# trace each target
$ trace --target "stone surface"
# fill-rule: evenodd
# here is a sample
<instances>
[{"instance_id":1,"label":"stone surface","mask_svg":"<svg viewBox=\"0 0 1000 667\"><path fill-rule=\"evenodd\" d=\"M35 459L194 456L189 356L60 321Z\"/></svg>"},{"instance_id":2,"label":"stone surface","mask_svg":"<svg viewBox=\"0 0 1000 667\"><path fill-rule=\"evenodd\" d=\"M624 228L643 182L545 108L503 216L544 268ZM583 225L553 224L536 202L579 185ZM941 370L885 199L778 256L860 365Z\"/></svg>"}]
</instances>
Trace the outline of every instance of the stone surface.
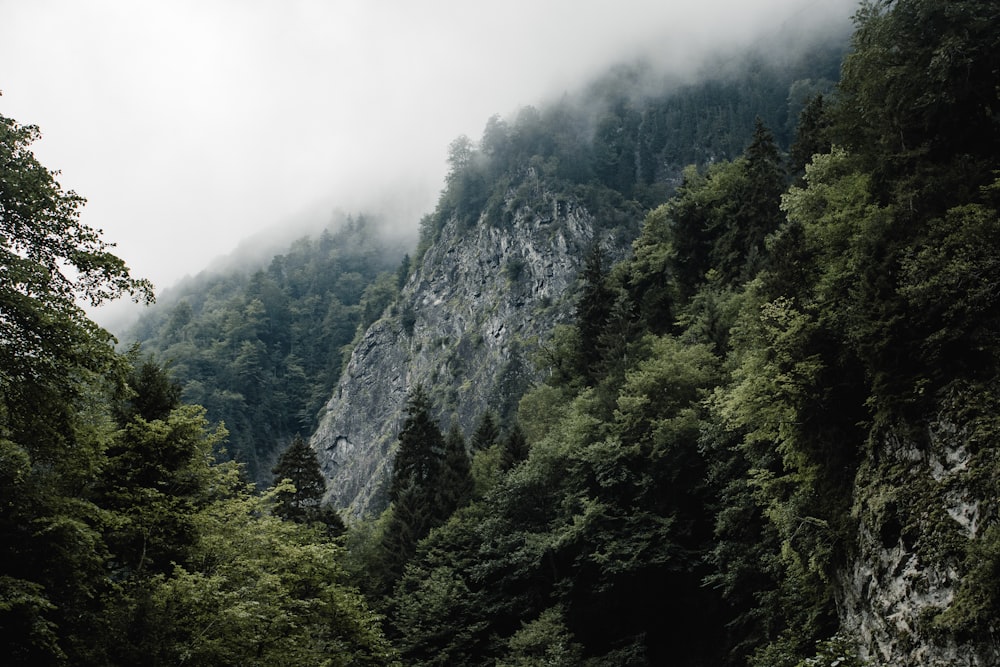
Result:
<instances>
[{"instance_id":1,"label":"stone surface","mask_svg":"<svg viewBox=\"0 0 1000 667\"><path fill-rule=\"evenodd\" d=\"M522 392L538 377L533 360L539 341L544 341L555 324L572 322L579 270L595 238L595 219L577 202L541 190L534 201L506 213L507 223L497 224L483 216L473 228L465 228L455 219L449 221L408 280L396 302L365 333L353 354L311 440L328 480L330 502L354 515L371 515L383 510L397 435L402 424L408 391L418 383L428 389L444 431L455 418L468 438L483 411L490 410L502 418L511 415ZM609 236L600 241L611 257L621 256L624 249L613 247Z\"/></svg>"},{"instance_id":2,"label":"stone surface","mask_svg":"<svg viewBox=\"0 0 1000 667\"><path fill-rule=\"evenodd\" d=\"M858 639L860 654L873 665L892 665L900 667L991 666L1000 664L1000 647L980 644L934 631L931 620L952 602L960 582L960 559L934 552L934 545L977 538L979 523L979 502L969 494L965 481L969 459L961 429L951 423L938 421L931 428L925 443L918 444L905 437L891 434L878 446L879 472L894 470L892 481L882 488L904 492L899 497L905 500L907 489L918 490L921 507L916 513L917 523L902 531L881 529L873 523L868 508L862 508L855 552L842 581L841 623L843 632ZM861 497L872 497L872 487L863 482L855 492Z\"/></svg>"}]
</instances>

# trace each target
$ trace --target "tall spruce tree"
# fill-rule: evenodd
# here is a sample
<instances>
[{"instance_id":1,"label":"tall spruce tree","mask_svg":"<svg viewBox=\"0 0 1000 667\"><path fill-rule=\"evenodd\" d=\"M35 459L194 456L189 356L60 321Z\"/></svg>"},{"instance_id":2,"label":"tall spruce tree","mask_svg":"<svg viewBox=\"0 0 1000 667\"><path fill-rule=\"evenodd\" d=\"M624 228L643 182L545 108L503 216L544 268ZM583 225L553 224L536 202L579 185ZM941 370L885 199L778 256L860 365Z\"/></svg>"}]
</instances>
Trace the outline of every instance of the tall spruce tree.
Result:
<instances>
[{"instance_id":1,"label":"tall spruce tree","mask_svg":"<svg viewBox=\"0 0 1000 667\"><path fill-rule=\"evenodd\" d=\"M404 488L412 484L419 488L431 490L436 482L444 452L444 439L439 427L432 418L432 403L423 385L417 385L411 393L406 410L407 416L399 436L399 448L396 455L390 487L390 501L396 502ZM433 507L428 503L428 511Z\"/></svg>"},{"instance_id":2,"label":"tall spruce tree","mask_svg":"<svg viewBox=\"0 0 1000 667\"><path fill-rule=\"evenodd\" d=\"M603 251L596 242L588 255L582 275L584 283L576 310L576 320L580 338L580 345L578 353L578 372L588 385L595 383L600 375L599 370L602 353L600 340L609 319L614 296L608 284Z\"/></svg>"},{"instance_id":3,"label":"tall spruce tree","mask_svg":"<svg viewBox=\"0 0 1000 667\"><path fill-rule=\"evenodd\" d=\"M464 437L457 423L453 422L444 441L445 447L444 455L437 487L437 508L440 513L441 519L444 520L460 507L466 504L472 496L473 488L473 482L469 457L467 451Z\"/></svg>"},{"instance_id":4,"label":"tall spruce tree","mask_svg":"<svg viewBox=\"0 0 1000 667\"><path fill-rule=\"evenodd\" d=\"M275 476L275 482L279 483L286 479L290 481L293 488L279 486L276 492L276 504L273 513L284 519L303 523L318 520L326 485L315 451L297 434L283 453L272 470Z\"/></svg>"},{"instance_id":5,"label":"tall spruce tree","mask_svg":"<svg viewBox=\"0 0 1000 667\"><path fill-rule=\"evenodd\" d=\"M500 466L502 470L509 470L528 457L529 447L526 436L519 424L515 423L508 431L503 441L500 459Z\"/></svg>"},{"instance_id":6,"label":"tall spruce tree","mask_svg":"<svg viewBox=\"0 0 1000 667\"><path fill-rule=\"evenodd\" d=\"M496 419L492 412L486 411L481 415L471 440L472 452L475 453L490 448L498 442L500 435L499 427L497 426Z\"/></svg>"},{"instance_id":7,"label":"tall spruce tree","mask_svg":"<svg viewBox=\"0 0 1000 667\"><path fill-rule=\"evenodd\" d=\"M711 254L715 268L727 283L742 283L753 277L763 265L765 254L764 241L768 234L774 231L783 219L779 206L780 198L785 188L785 175L781 156L772 134L761 119L757 117L752 139L739 162L739 177L731 194L734 198L727 202L732 208L718 218L719 235L715 241Z\"/></svg>"},{"instance_id":8,"label":"tall spruce tree","mask_svg":"<svg viewBox=\"0 0 1000 667\"><path fill-rule=\"evenodd\" d=\"M406 563L416 551L417 544L432 528L444 521L439 490L445 452L445 441L439 428L432 418L432 403L423 385L417 385L410 394L407 406L407 416L399 436L399 448L396 455L389 493L391 503L389 515L379 548L377 586L380 593L387 594L401 575Z\"/></svg>"}]
</instances>

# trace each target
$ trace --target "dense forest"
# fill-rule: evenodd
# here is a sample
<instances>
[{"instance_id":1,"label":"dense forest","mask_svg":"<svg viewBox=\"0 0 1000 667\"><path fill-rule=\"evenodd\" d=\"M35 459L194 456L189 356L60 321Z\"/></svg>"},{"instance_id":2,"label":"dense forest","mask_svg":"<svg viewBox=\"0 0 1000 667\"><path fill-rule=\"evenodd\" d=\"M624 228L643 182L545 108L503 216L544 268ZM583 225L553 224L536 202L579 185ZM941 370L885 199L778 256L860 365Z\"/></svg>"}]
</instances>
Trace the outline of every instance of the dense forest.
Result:
<instances>
[{"instance_id":1,"label":"dense forest","mask_svg":"<svg viewBox=\"0 0 1000 667\"><path fill-rule=\"evenodd\" d=\"M421 221L421 239L412 259L401 241L386 232L391 222L362 214L338 218L318 238L302 237L260 269L208 271L171 289L121 338L124 346L139 343L144 353L167 365L171 376L182 385L184 401L204 406L211 424L224 423L229 434L223 458L238 460L262 489L273 482L270 469L279 453L297 434L308 436L340 376L344 360L360 334L390 306L402 316L412 317L412 311L394 303L400 288L447 221L457 217L466 224L508 224L520 201L530 201L539 184L585 203L625 247L635 238L644 211L661 203L680 183L684 166L735 157L749 141L758 115L777 130L777 140L787 146L790 127L810 95L831 91L845 46L842 37L814 45L799 57L778 63L758 52L741 61L712 61L695 83L664 81L648 63L617 67L578 92L542 108L524 107L511 120L493 116L477 143L462 135L448 148L451 171L436 210Z\"/></svg>"},{"instance_id":2,"label":"dense forest","mask_svg":"<svg viewBox=\"0 0 1000 667\"><path fill-rule=\"evenodd\" d=\"M39 129L0 116L0 234L4 238L0 307L0 641L10 664L748 665L798 667L917 663L935 645L970 664L995 664L1000 598L1000 462L997 448L1000 291L1000 115L998 9L987 0L887 0L862 4L834 89L819 84L788 120L787 83L781 118L759 109L736 149L730 132L699 156L679 149L693 119L733 118L673 102L605 104L598 115L577 115L566 105L524 112L510 124L494 117L478 145L462 137L450 147L452 169L437 210L423 220L417 264L447 220L504 225L498 196L515 196L529 169L572 189L612 227L642 221L627 258L613 263L596 243L581 273L573 323L558 326L536 360L547 378L522 396L514 419L500 423L487 412L472 434L435 420L433 392L412 386L384 513L347 524L326 505L315 455L302 439L339 371L344 346L392 304L410 261L363 267L378 246L362 219L298 246L237 286L220 282L211 299L177 301L144 336L147 346L122 353L75 303L152 294L78 217L81 198L62 189L29 151ZM951 591L924 606L897 653L883 653L847 620L846 572L867 547L861 537L951 573ZM271 449L238 444L237 461L219 460L229 418L267 431ZM247 462L256 465L262 492L246 477ZM275 458L273 485L259 474ZM254 390L283 397L254 403ZM302 324L309 309L323 326ZM291 442L277 457L276 439Z\"/></svg>"},{"instance_id":3,"label":"dense forest","mask_svg":"<svg viewBox=\"0 0 1000 667\"><path fill-rule=\"evenodd\" d=\"M142 352L168 365L171 376L183 386L183 401L204 406L211 423L224 423L228 433L225 451L219 454L243 463L249 477L264 487L272 482L271 468L281 450L297 435L306 436L314 430L316 415L332 392L341 371L344 348L388 306L398 290L399 272L406 273L408 261L403 242L385 232L386 223L360 214L339 219L315 238L302 237L260 269L251 271L206 272L174 288L125 335L124 343L140 345Z\"/></svg>"}]
</instances>

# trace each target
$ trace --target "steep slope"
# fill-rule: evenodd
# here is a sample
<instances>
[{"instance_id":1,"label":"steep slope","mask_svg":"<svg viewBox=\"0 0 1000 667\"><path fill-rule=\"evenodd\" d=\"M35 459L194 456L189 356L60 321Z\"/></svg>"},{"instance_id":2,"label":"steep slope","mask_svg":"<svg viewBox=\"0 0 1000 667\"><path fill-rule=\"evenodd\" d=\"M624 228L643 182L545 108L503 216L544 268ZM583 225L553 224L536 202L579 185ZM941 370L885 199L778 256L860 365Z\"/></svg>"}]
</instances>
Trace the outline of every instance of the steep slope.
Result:
<instances>
[{"instance_id":1,"label":"steep slope","mask_svg":"<svg viewBox=\"0 0 1000 667\"><path fill-rule=\"evenodd\" d=\"M736 157L749 143L758 117L778 132L779 141L787 144L789 117L795 118L807 96L830 88L844 45L835 38L778 64L758 53L722 67L715 63L700 82L681 85L659 79L647 65L616 68L576 95L539 109L526 106L511 121L491 118L479 143L460 136L450 147L451 172L435 213L423 220L417 267L386 314L363 334L311 440L328 477L330 501L357 514L372 514L385 507L384 490L407 391L419 383L429 390L444 428L454 416L467 435L477 418L488 409L507 421L523 391L537 378L531 358L556 324L571 319L582 258L597 240L612 261L624 257L646 210L662 203L680 181L683 165Z\"/></svg>"},{"instance_id":2,"label":"steep slope","mask_svg":"<svg viewBox=\"0 0 1000 667\"><path fill-rule=\"evenodd\" d=\"M247 475L263 488L271 483L271 468L279 453L297 433L308 434L315 428L315 417L335 385L343 365L341 348L351 342L357 328L374 320L394 294L391 274L404 254L403 242L386 235L379 220L363 216L342 219L334 230L325 230L316 238L302 237L260 267L237 263L216 272L205 272L169 290L162 302L147 312L123 340L140 342L143 351L169 363L172 375L184 388L184 399L204 406L212 422L224 422L228 432L227 455L246 465Z\"/></svg>"},{"instance_id":3,"label":"steep slope","mask_svg":"<svg viewBox=\"0 0 1000 667\"><path fill-rule=\"evenodd\" d=\"M358 514L369 514L385 507L388 472L409 389L420 383L427 388L438 410L441 424L453 419L469 434L480 415L489 409L503 419L510 416L524 390L538 377L531 359L555 324L572 319L577 277L583 257L595 241L619 257L623 248L606 232L601 233L593 216L580 203L540 188L534 199L517 206L512 200L503 206L513 222L498 227L485 218L470 230L454 216L444 226L437 241L425 253L420 267L409 277L396 303L367 330L352 354L336 393L328 404L312 441L328 479L332 503Z\"/></svg>"}]
</instances>

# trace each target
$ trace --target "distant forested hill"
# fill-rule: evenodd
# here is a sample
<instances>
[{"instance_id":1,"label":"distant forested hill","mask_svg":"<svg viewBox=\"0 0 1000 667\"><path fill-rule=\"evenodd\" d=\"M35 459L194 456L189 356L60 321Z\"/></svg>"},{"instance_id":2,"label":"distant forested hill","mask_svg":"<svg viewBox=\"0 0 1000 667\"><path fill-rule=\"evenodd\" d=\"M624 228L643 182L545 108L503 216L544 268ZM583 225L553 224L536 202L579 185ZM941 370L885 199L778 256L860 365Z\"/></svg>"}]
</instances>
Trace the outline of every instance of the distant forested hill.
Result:
<instances>
[{"instance_id":1,"label":"distant forested hill","mask_svg":"<svg viewBox=\"0 0 1000 667\"><path fill-rule=\"evenodd\" d=\"M810 94L831 89L845 44L836 41L816 48L793 63L775 64L763 55L713 65L697 83L680 83L658 77L646 64L615 68L580 92L542 108L525 107L510 121L492 117L478 143L461 136L451 145L451 176L436 211L423 220L420 255L450 216L457 215L474 225L483 211L494 224L503 224L502 201L527 187L525 167L530 166L557 189L581 197L606 229L615 229L624 246L635 236L643 211L659 203L680 181L681 168L688 163L704 164L738 155L750 138L758 115L784 140L787 126ZM270 468L277 454L297 434L308 435L315 428L317 414L332 392L343 364L344 347L379 316L394 298L403 276L396 279L406 248L381 236L377 222L361 216L315 238L302 238L260 270L207 272L174 288L123 337L124 343L139 342L143 353L154 355L184 387L184 400L205 406L212 423L224 422L230 434L226 454L246 464L249 475L261 484L270 483Z\"/></svg>"},{"instance_id":2,"label":"distant forested hill","mask_svg":"<svg viewBox=\"0 0 1000 667\"><path fill-rule=\"evenodd\" d=\"M549 187L572 191L597 215L606 214L606 225L613 226L632 204L646 210L663 202L680 182L683 167L736 158L749 143L758 117L770 129L779 145L788 148L801 110L813 96L833 91L846 45L846 36L816 44L793 57L778 61L763 51L746 53L742 57L711 62L692 81L677 81L645 63L616 66L581 90L543 107L525 106L513 118L491 117L477 142L462 135L451 144L449 160L452 171L436 212L424 220L424 244L433 240L437 231L453 214L473 225L482 213L492 222L505 219L501 209L509 192L527 189L524 176L530 171L545 178Z\"/></svg>"},{"instance_id":3,"label":"distant forested hill","mask_svg":"<svg viewBox=\"0 0 1000 667\"><path fill-rule=\"evenodd\" d=\"M171 375L182 384L184 401L204 405L212 422L223 422L229 433L227 455L246 464L249 476L264 485L271 483L270 468L278 454L296 434L307 436L314 427L317 413L335 386L343 363L343 351L359 330L378 317L397 291L396 272L405 254L403 243L383 234L375 220L360 216L350 217L314 238L302 237L260 270L207 273L183 283L168 294L164 306L154 307L129 332L124 341L140 343L141 351L168 365Z\"/></svg>"},{"instance_id":4,"label":"distant forested hill","mask_svg":"<svg viewBox=\"0 0 1000 667\"><path fill-rule=\"evenodd\" d=\"M357 217L315 238L299 240L263 268L198 277L175 291L134 329L140 351L124 353L76 304L152 293L78 216L83 198L62 188L29 150L40 131L0 115L0 655L11 665L473 665L809 667L1000 665L1000 86L1000 17L995 0L875 0L863 3L832 95L798 97L825 89L820 73L746 58L696 84L656 92L640 69L621 69L572 99L489 122L481 142L460 138L451 146L451 171L436 210L424 218L413 262L367 218ZM263 482L279 446L308 430L333 386L348 409L403 399L390 448L376 449L388 471L385 512L341 524L323 503L322 453L340 446L296 439L281 457L282 481L262 493L244 480L241 465L216 459L229 426L229 451ZM536 374L501 383L469 371L491 345L515 357L533 345ZM474 400L504 407L468 428L452 416ZM690 125L694 149L669 138ZM791 110L801 108L793 136L784 135Z\"/></svg>"},{"instance_id":5,"label":"distant forested hill","mask_svg":"<svg viewBox=\"0 0 1000 667\"><path fill-rule=\"evenodd\" d=\"M433 424L435 394L417 386L411 392L389 491L390 506L378 520L355 527L354 568L407 664L535 665L934 666L1000 664L1000 160L1000 44L997 3L977 0L888 0L863 3L835 94L808 100L788 151L777 141L766 95L756 101L765 119L740 141L719 121L710 136L741 142L738 155L723 146L688 168L672 195L646 215L630 256L610 267L594 258L584 265L573 323L557 327L539 356L548 376L524 395L511 422L471 433L470 461L454 455L464 434ZM508 126L493 121L481 146L453 145L454 170L436 217L425 221L425 244L449 238L457 222L505 225L511 199L490 198L505 177L515 198L539 171L571 188L606 223L628 222L627 200L653 198L670 150L645 143L661 110L623 98L600 115L590 143L574 142L574 113L532 112ZM690 116L691 123L742 105L704 86L691 88L716 102Z\"/></svg>"}]
</instances>

